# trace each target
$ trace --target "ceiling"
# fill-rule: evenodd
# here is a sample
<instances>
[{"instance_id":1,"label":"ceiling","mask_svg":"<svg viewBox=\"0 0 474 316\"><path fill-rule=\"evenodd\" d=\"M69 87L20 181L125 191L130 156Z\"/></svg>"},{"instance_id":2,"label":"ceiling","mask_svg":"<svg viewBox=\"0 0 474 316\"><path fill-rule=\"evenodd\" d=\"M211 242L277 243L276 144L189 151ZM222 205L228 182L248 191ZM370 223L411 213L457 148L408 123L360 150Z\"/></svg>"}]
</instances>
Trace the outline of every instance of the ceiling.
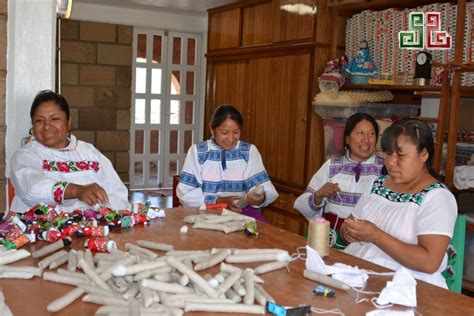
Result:
<instances>
[{"instance_id":1,"label":"ceiling","mask_svg":"<svg viewBox=\"0 0 474 316\"><path fill-rule=\"evenodd\" d=\"M117 7L151 10L161 10L182 11L193 12L199 14L207 14L207 9L216 7L238 1L236 0L75 0L74 3L84 3L105 5Z\"/></svg>"}]
</instances>

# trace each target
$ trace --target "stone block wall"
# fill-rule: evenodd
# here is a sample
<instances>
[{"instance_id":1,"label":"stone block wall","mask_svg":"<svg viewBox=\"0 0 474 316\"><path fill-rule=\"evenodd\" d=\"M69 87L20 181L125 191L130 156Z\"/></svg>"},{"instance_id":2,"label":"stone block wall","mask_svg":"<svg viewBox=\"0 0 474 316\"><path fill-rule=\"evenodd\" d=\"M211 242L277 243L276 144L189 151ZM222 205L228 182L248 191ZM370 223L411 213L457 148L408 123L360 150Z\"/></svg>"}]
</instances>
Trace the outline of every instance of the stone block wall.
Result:
<instances>
[{"instance_id":1,"label":"stone block wall","mask_svg":"<svg viewBox=\"0 0 474 316\"><path fill-rule=\"evenodd\" d=\"M61 27L61 39L62 67L61 90L71 106L72 130L79 139L92 143L106 156L110 159L123 181L128 182L129 162L131 102L131 75L133 30L133 26L70 20L63 20Z\"/></svg>"},{"instance_id":2,"label":"stone block wall","mask_svg":"<svg viewBox=\"0 0 474 316\"><path fill-rule=\"evenodd\" d=\"M6 126L5 118L6 110L5 95L6 97L6 77L7 45L7 17L8 9L7 11L8 0L0 0L0 198L1 204L0 209L0 213L4 211L4 205L6 205L7 198L6 191L5 162L5 148Z\"/></svg>"}]
</instances>

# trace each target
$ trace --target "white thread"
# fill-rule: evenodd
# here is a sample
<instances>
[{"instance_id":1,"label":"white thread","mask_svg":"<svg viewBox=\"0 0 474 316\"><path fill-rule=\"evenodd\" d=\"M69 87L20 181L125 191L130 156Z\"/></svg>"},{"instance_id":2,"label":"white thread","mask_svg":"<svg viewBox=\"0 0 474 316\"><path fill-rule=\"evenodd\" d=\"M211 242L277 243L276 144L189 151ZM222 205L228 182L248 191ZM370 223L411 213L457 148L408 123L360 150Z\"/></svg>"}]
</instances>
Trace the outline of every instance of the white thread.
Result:
<instances>
[{"instance_id":1,"label":"white thread","mask_svg":"<svg viewBox=\"0 0 474 316\"><path fill-rule=\"evenodd\" d=\"M393 306L394 305L390 303L385 305L381 305L376 303L375 300L378 298L374 297L371 300L371 302L375 307L379 309L383 309L388 308Z\"/></svg>"},{"instance_id":2,"label":"white thread","mask_svg":"<svg viewBox=\"0 0 474 316\"><path fill-rule=\"evenodd\" d=\"M316 250L317 253L322 257L329 255L329 229L330 225L329 221L328 221L321 217L317 217L309 221L308 237L307 242L308 240L308 246Z\"/></svg>"},{"instance_id":3,"label":"white thread","mask_svg":"<svg viewBox=\"0 0 474 316\"><path fill-rule=\"evenodd\" d=\"M296 252L291 254L290 256L290 260L287 261L286 266L288 272L292 272L291 271L289 267L289 263L290 263L296 260L306 260L306 255L305 250L306 252L306 247L298 247L296 250Z\"/></svg>"},{"instance_id":4,"label":"white thread","mask_svg":"<svg viewBox=\"0 0 474 316\"><path fill-rule=\"evenodd\" d=\"M345 314L339 309L338 308L336 309L327 310L319 308L312 307L311 310L313 312L317 314L333 314L345 316Z\"/></svg>"}]
</instances>

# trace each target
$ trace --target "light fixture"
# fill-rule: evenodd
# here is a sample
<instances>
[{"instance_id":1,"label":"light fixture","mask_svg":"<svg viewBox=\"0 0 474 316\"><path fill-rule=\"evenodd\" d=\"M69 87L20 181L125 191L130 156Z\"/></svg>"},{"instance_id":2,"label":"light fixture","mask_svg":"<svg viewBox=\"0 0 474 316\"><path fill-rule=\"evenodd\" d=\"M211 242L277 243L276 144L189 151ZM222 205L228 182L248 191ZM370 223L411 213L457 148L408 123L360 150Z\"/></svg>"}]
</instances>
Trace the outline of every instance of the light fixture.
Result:
<instances>
[{"instance_id":1,"label":"light fixture","mask_svg":"<svg viewBox=\"0 0 474 316\"><path fill-rule=\"evenodd\" d=\"M73 0L57 0L57 4L56 11L58 17L67 19L70 17L72 8Z\"/></svg>"},{"instance_id":2,"label":"light fixture","mask_svg":"<svg viewBox=\"0 0 474 316\"><path fill-rule=\"evenodd\" d=\"M312 15L316 14L317 11L316 0L282 0L281 3L280 8L285 11L301 15Z\"/></svg>"}]
</instances>

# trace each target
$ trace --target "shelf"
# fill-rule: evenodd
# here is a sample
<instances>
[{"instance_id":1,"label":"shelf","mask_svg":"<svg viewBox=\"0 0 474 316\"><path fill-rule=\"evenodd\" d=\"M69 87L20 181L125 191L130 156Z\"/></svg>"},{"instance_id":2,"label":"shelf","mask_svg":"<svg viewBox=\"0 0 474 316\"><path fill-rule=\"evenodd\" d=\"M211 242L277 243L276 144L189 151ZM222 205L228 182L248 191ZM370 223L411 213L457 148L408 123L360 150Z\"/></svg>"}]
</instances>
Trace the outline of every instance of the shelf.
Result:
<instances>
[{"instance_id":1,"label":"shelf","mask_svg":"<svg viewBox=\"0 0 474 316\"><path fill-rule=\"evenodd\" d=\"M347 84L342 86L342 89L351 89L374 90L387 90L410 91L440 91L442 86L430 86L408 85L390 85L368 84Z\"/></svg>"},{"instance_id":2,"label":"shelf","mask_svg":"<svg viewBox=\"0 0 474 316\"><path fill-rule=\"evenodd\" d=\"M443 1L423 0L419 1L407 0L377 0L370 2L364 2L348 4L344 4L333 7L340 16L351 16L359 12L366 10L383 10L391 8L413 8L433 3L451 2L453 1Z\"/></svg>"},{"instance_id":3,"label":"shelf","mask_svg":"<svg viewBox=\"0 0 474 316\"><path fill-rule=\"evenodd\" d=\"M451 189L452 192L455 193L465 193L470 192L474 193L474 188L462 189L460 190L456 188L453 186Z\"/></svg>"},{"instance_id":4,"label":"shelf","mask_svg":"<svg viewBox=\"0 0 474 316\"><path fill-rule=\"evenodd\" d=\"M422 97L422 96L429 97L440 97L440 95L429 93L429 91L441 91L441 86L433 86L403 85L387 85L365 84L344 84L341 89L344 90L351 90L355 89L368 90L380 90L403 91L419 91L422 93L415 93L415 95ZM474 86L465 86L461 88L461 97L474 97ZM422 92L427 91L426 94Z\"/></svg>"},{"instance_id":5,"label":"shelf","mask_svg":"<svg viewBox=\"0 0 474 316\"><path fill-rule=\"evenodd\" d=\"M471 292L474 292L474 282L473 282L463 279L462 286L462 288Z\"/></svg>"}]
</instances>

